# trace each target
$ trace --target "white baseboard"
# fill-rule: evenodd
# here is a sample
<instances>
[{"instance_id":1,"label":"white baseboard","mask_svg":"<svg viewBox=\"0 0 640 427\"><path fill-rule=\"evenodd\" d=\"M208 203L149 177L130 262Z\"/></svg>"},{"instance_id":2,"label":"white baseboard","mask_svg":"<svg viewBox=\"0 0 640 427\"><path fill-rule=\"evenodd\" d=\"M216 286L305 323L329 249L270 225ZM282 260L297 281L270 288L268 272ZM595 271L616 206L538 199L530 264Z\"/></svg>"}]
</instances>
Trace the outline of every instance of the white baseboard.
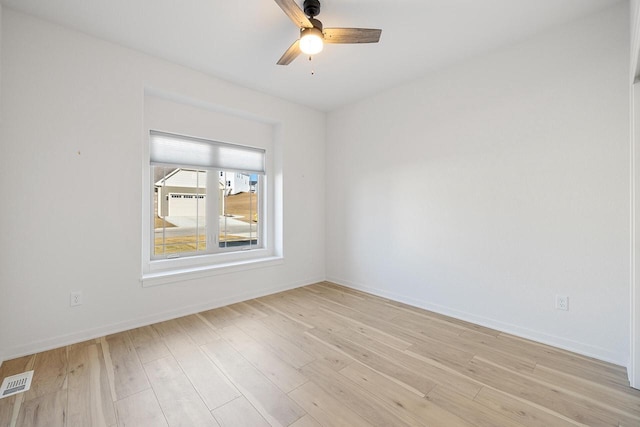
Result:
<instances>
[{"instance_id":1,"label":"white baseboard","mask_svg":"<svg viewBox=\"0 0 640 427\"><path fill-rule=\"evenodd\" d=\"M516 336L559 348L610 363L626 367L626 361L623 356L601 347L575 341L493 319L457 310L452 308L431 303L404 295L375 288L335 277L327 277L325 280L344 286L427 310L483 326Z\"/></svg>"},{"instance_id":2,"label":"white baseboard","mask_svg":"<svg viewBox=\"0 0 640 427\"><path fill-rule=\"evenodd\" d=\"M276 293L323 281L325 277L316 277L307 280L246 292L177 309L126 321L50 338L7 349L0 356L0 361L13 359L19 357L53 349L112 334L192 314Z\"/></svg>"}]
</instances>

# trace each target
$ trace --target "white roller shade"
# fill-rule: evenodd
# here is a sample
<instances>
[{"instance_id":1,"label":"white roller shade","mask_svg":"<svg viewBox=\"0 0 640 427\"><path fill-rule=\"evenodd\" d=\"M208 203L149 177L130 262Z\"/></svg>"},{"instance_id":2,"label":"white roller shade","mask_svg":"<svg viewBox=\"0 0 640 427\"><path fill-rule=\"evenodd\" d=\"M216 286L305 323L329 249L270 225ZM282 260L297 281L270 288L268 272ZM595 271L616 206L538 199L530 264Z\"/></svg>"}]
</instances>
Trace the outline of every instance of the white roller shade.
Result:
<instances>
[{"instance_id":1,"label":"white roller shade","mask_svg":"<svg viewBox=\"0 0 640 427\"><path fill-rule=\"evenodd\" d=\"M261 149L177 135L162 132L150 131L150 164L160 164L190 166L207 169L218 169L265 174L265 150Z\"/></svg>"}]
</instances>

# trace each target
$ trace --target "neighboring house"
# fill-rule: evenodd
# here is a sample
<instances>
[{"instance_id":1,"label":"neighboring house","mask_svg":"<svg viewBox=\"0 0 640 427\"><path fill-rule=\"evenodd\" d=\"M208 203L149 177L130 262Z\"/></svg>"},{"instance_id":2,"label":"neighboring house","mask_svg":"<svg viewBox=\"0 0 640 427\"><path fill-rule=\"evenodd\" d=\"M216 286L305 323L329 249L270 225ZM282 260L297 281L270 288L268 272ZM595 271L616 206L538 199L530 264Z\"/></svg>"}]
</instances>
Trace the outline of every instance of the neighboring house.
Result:
<instances>
[{"instance_id":1,"label":"neighboring house","mask_svg":"<svg viewBox=\"0 0 640 427\"><path fill-rule=\"evenodd\" d=\"M162 179L155 182L158 204L157 213L159 217L174 216L204 216L206 203L206 172L177 168ZM224 214L224 196L234 195L243 192L253 191L257 180L257 176L233 172L220 172L219 180L220 204L220 215ZM198 203L193 203L195 198Z\"/></svg>"},{"instance_id":2,"label":"neighboring house","mask_svg":"<svg viewBox=\"0 0 640 427\"><path fill-rule=\"evenodd\" d=\"M249 175L244 174L240 173L226 172L226 173L221 171L219 176L220 181L225 187L225 195L230 195L237 194L243 192L248 192L250 189L249 179Z\"/></svg>"},{"instance_id":3,"label":"neighboring house","mask_svg":"<svg viewBox=\"0 0 640 427\"><path fill-rule=\"evenodd\" d=\"M169 216L188 216L192 217L205 215L206 199L206 173L201 171L180 169L176 169L159 181L155 182L155 188L157 195L158 204L157 211L158 216L162 218ZM224 188L221 182L220 188L221 196ZM193 203L195 198L198 203Z\"/></svg>"}]
</instances>

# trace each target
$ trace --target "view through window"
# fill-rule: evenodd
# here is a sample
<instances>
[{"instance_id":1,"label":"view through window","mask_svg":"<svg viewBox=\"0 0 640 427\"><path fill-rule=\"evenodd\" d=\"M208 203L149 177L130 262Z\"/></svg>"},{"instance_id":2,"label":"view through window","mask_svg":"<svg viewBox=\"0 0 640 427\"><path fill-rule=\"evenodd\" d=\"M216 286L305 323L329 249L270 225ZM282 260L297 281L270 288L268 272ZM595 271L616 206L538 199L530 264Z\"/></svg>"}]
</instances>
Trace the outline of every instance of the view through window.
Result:
<instances>
[{"instance_id":1,"label":"view through window","mask_svg":"<svg viewBox=\"0 0 640 427\"><path fill-rule=\"evenodd\" d=\"M241 250L259 246L259 174L219 170L201 170L184 167L169 167L164 165L152 166L154 181L153 221L154 225L153 257L170 258L174 257L232 250Z\"/></svg>"}]
</instances>

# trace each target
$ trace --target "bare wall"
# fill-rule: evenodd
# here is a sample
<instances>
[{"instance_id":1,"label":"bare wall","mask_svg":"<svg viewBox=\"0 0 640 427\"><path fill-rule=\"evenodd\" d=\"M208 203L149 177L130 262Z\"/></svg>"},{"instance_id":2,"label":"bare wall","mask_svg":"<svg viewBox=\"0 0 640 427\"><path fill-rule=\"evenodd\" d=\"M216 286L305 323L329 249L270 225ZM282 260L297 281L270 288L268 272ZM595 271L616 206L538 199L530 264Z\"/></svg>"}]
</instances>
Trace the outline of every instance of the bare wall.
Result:
<instances>
[{"instance_id":1,"label":"bare wall","mask_svg":"<svg viewBox=\"0 0 640 427\"><path fill-rule=\"evenodd\" d=\"M512 47L458 65L330 113L327 120L327 277L337 282L625 365L629 354L629 8L625 1L610 10L544 33ZM555 295L569 295L569 311L555 310Z\"/></svg>"}]
</instances>

